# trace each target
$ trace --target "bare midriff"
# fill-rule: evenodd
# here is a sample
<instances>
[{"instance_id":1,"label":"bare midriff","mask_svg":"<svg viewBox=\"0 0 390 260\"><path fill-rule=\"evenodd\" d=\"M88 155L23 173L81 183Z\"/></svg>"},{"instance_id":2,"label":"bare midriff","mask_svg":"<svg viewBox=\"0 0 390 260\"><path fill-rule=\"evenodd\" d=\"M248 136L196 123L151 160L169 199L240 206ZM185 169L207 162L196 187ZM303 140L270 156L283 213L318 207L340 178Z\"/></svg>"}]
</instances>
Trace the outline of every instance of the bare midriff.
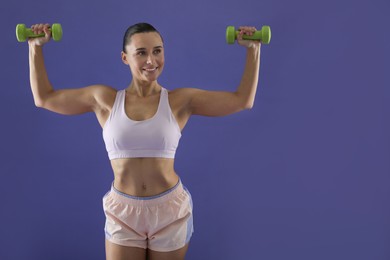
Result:
<instances>
[{"instance_id":1,"label":"bare midriff","mask_svg":"<svg viewBox=\"0 0 390 260\"><path fill-rule=\"evenodd\" d=\"M114 187L121 192L132 196L145 197L154 196L163 193L176 185L179 179L179 178L174 170L174 159L168 158L125 158L123 159L115 159L111 160L111 163L114 174Z\"/></svg>"}]
</instances>

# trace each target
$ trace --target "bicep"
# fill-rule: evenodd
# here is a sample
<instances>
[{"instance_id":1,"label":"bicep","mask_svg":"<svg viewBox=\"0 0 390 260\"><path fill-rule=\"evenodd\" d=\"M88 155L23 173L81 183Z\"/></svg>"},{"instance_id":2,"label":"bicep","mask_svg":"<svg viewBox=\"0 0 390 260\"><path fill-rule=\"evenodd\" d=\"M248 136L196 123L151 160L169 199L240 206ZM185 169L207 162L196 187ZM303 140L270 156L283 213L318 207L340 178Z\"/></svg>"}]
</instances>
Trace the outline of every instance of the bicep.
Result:
<instances>
[{"instance_id":1,"label":"bicep","mask_svg":"<svg viewBox=\"0 0 390 260\"><path fill-rule=\"evenodd\" d=\"M236 92L218 91L209 91L197 89L190 89L190 100L189 104L191 111L193 115L212 116L223 116L238 112L244 109L244 107L241 100Z\"/></svg>"},{"instance_id":2,"label":"bicep","mask_svg":"<svg viewBox=\"0 0 390 260\"><path fill-rule=\"evenodd\" d=\"M97 96L99 92L105 86L97 85L93 85L91 86L75 89L65 89L55 90L49 94L48 94L43 103L42 107L53 112L66 115L72 115L95 111L97 104Z\"/></svg>"}]
</instances>

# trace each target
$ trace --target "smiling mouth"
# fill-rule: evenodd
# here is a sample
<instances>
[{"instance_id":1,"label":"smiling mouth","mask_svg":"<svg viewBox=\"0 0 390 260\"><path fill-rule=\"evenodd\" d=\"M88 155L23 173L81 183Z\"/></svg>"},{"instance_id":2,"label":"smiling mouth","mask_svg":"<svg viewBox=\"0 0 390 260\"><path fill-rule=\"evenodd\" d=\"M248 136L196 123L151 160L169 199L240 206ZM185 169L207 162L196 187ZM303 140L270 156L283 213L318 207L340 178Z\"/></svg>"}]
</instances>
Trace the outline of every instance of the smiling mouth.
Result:
<instances>
[{"instance_id":1,"label":"smiling mouth","mask_svg":"<svg viewBox=\"0 0 390 260\"><path fill-rule=\"evenodd\" d=\"M144 68L143 70L148 72L152 72L156 71L159 67L154 67L156 68Z\"/></svg>"}]
</instances>

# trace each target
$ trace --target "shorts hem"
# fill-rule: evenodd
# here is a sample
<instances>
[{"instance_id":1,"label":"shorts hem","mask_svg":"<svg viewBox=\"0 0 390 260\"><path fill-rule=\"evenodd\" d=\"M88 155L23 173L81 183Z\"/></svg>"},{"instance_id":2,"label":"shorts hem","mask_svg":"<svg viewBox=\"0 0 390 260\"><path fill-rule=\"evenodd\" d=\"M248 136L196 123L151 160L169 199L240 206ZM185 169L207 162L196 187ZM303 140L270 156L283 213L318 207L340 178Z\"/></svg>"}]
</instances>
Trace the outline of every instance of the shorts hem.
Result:
<instances>
[{"instance_id":1,"label":"shorts hem","mask_svg":"<svg viewBox=\"0 0 390 260\"><path fill-rule=\"evenodd\" d=\"M114 244L122 246L131 247L135 247L145 249L147 249L147 246L145 245L142 246L142 245L137 244L133 242L123 242L111 239L107 237L106 236L106 240Z\"/></svg>"},{"instance_id":2,"label":"shorts hem","mask_svg":"<svg viewBox=\"0 0 390 260\"><path fill-rule=\"evenodd\" d=\"M190 243L188 242L186 243L182 243L184 244L173 246L168 248L164 248L150 247L149 245L148 249L159 252L169 252L177 250L182 248L188 244Z\"/></svg>"}]
</instances>

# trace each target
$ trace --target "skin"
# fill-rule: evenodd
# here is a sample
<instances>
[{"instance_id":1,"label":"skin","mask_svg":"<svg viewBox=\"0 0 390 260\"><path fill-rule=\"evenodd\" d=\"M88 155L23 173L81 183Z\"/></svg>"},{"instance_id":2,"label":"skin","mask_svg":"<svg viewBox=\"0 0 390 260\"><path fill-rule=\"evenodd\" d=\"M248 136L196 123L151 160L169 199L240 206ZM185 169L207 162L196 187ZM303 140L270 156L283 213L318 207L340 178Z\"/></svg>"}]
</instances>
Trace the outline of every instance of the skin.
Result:
<instances>
[{"instance_id":1,"label":"skin","mask_svg":"<svg viewBox=\"0 0 390 260\"><path fill-rule=\"evenodd\" d=\"M50 41L51 36L48 24L38 24L31 27L35 34L45 33L45 37L29 39L30 84L36 106L61 114L72 115L94 112L102 129L110 113L115 100L117 89L104 85L91 85L83 88L54 90L50 82L45 69L42 46ZM209 91L192 88L181 88L169 91L169 104L181 130L183 130L191 115L216 116L223 116L252 108L257 90L260 62L260 53L261 43L257 41L250 41L242 40L242 34L252 35L256 29L252 27L240 27L240 33L238 37L238 43L247 49L245 69L240 83L235 92L221 91ZM164 68L164 45L158 33L154 32L136 34L132 36L130 42L126 47L126 53L121 51L121 57L124 64L128 66L132 75L132 81L126 89L125 106L126 114L130 119L140 121L151 118L156 113L162 86L157 81ZM151 196L159 194L173 187L178 181L178 176L174 169L174 159L162 158L126 158L110 160L114 175L114 186L122 192L135 196ZM106 259L160 259L183 259L189 245L175 251L162 253L147 249L119 246L106 240Z\"/></svg>"}]
</instances>

